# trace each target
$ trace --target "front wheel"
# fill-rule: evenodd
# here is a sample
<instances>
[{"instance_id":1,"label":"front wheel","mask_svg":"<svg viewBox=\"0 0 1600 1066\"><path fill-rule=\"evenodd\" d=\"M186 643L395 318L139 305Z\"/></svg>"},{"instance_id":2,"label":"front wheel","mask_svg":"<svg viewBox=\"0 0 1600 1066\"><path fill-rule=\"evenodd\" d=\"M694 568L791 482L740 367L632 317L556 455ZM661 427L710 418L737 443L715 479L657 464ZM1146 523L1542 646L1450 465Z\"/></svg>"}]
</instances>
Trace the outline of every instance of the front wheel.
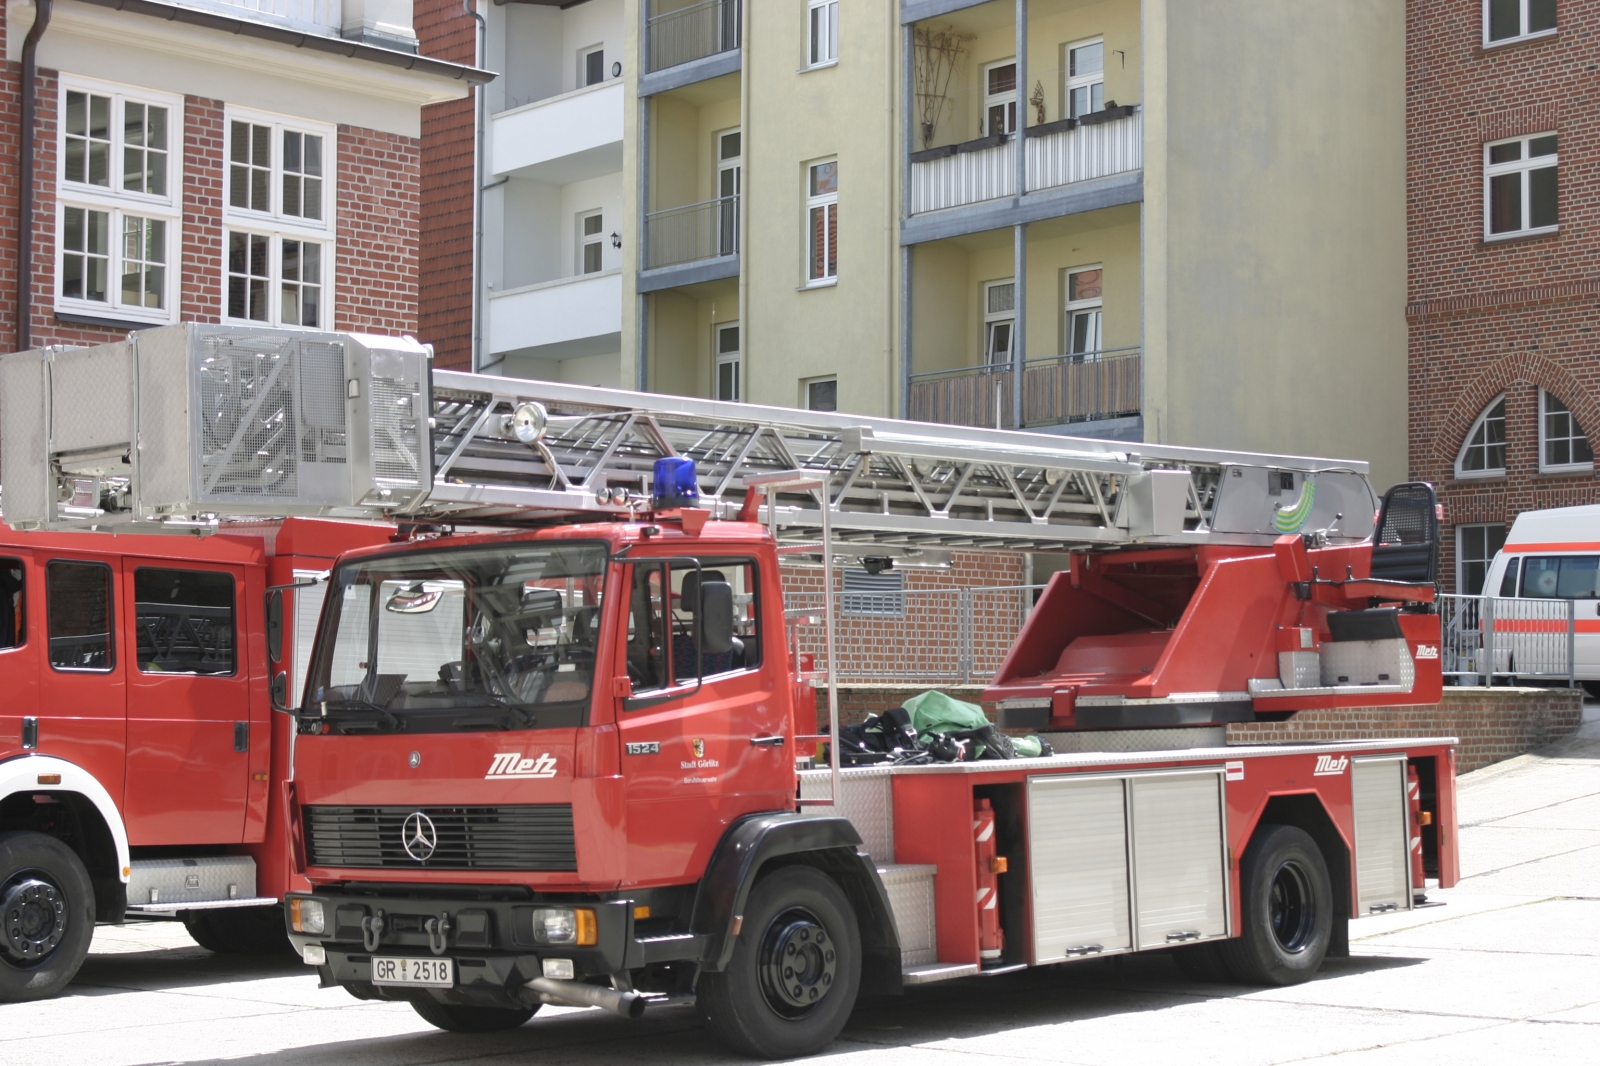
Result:
<instances>
[{"instance_id":1,"label":"front wheel","mask_svg":"<svg viewBox=\"0 0 1600 1066\"><path fill-rule=\"evenodd\" d=\"M861 963L860 933L854 912L838 883L811 867L785 865L765 877L751 890L740 935L726 971L701 978L697 999L702 1014L717 1037L735 1051L761 1058L786 1058L813 1054L834 1039L849 1018L859 990Z\"/></svg>"},{"instance_id":2,"label":"front wheel","mask_svg":"<svg viewBox=\"0 0 1600 1066\"><path fill-rule=\"evenodd\" d=\"M1308 981L1320 967L1332 938L1333 892L1326 864L1317 845L1304 831L1289 825L1261 826L1246 852L1241 867L1243 929L1239 937L1218 943L1218 951L1229 972L1241 983L1266 986L1280 986Z\"/></svg>"},{"instance_id":3,"label":"front wheel","mask_svg":"<svg viewBox=\"0 0 1600 1066\"><path fill-rule=\"evenodd\" d=\"M503 1008L450 1004L443 1003L423 994L411 1000L411 1005L418 1015L437 1028L452 1032L475 1033L506 1031L522 1026L538 1011L538 1005L528 1008Z\"/></svg>"},{"instance_id":4,"label":"front wheel","mask_svg":"<svg viewBox=\"0 0 1600 1066\"><path fill-rule=\"evenodd\" d=\"M0 1002L20 1002L54 996L74 978L88 953L95 920L95 903L89 875L78 855L58 839L41 833L23 831L0 834Z\"/></svg>"}]
</instances>

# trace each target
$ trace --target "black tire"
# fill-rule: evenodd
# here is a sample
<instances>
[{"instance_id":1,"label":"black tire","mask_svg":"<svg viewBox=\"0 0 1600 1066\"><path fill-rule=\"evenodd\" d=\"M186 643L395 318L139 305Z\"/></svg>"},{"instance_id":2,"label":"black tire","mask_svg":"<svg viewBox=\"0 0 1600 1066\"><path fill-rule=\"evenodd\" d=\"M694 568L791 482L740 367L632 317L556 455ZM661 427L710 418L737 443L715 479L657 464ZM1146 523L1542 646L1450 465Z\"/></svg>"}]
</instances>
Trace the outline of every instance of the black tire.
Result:
<instances>
[{"instance_id":1,"label":"black tire","mask_svg":"<svg viewBox=\"0 0 1600 1066\"><path fill-rule=\"evenodd\" d=\"M260 957L291 954L295 951L288 936L281 906L263 906L185 912L183 919L188 933L204 948L218 954L240 955Z\"/></svg>"},{"instance_id":2,"label":"black tire","mask_svg":"<svg viewBox=\"0 0 1600 1066\"><path fill-rule=\"evenodd\" d=\"M59 840L41 833L23 831L0 834L0 1002L17 1002L41 999L57 994L73 979L86 957L92 938L96 912L92 886L87 870L77 854Z\"/></svg>"},{"instance_id":3,"label":"black tire","mask_svg":"<svg viewBox=\"0 0 1600 1066\"><path fill-rule=\"evenodd\" d=\"M1600 700L1600 681L1582 681L1581 685L1589 699Z\"/></svg>"},{"instance_id":4,"label":"black tire","mask_svg":"<svg viewBox=\"0 0 1600 1066\"><path fill-rule=\"evenodd\" d=\"M1171 953L1180 971L1191 980L1202 983L1213 984L1233 983L1234 978L1221 957L1217 941L1172 948Z\"/></svg>"},{"instance_id":5,"label":"black tire","mask_svg":"<svg viewBox=\"0 0 1600 1066\"><path fill-rule=\"evenodd\" d=\"M743 926L726 971L702 976L696 993L700 1013L716 1036L733 1051L760 1058L788 1058L812 1054L833 1041L850 1016L860 987L861 958L860 935L856 917L844 893L833 880L810 866L784 866L772 871L754 886L746 903Z\"/></svg>"},{"instance_id":6,"label":"black tire","mask_svg":"<svg viewBox=\"0 0 1600 1066\"><path fill-rule=\"evenodd\" d=\"M538 1010L538 1005L525 1008L502 1008L449 1004L441 1003L429 996L423 995L412 999L411 1004L416 1013L435 1027L449 1032L472 1033L498 1032L518 1028L527 1022Z\"/></svg>"},{"instance_id":7,"label":"black tire","mask_svg":"<svg viewBox=\"0 0 1600 1066\"><path fill-rule=\"evenodd\" d=\"M1239 983L1264 986L1281 986L1304 982L1316 974L1329 948L1332 926L1333 892L1325 861L1311 836L1292 826L1268 825L1259 828L1245 853L1241 868L1243 930L1241 936L1217 943L1220 958Z\"/></svg>"}]
</instances>

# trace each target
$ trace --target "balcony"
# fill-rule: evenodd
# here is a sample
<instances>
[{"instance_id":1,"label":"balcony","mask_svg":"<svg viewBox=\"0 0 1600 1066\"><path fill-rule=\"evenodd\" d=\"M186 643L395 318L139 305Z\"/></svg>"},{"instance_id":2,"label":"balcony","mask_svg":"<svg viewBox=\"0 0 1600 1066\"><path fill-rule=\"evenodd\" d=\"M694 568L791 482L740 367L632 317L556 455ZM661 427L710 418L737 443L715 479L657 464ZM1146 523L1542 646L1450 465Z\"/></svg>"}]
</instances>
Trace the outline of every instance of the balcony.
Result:
<instances>
[{"instance_id":1,"label":"balcony","mask_svg":"<svg viewBox=\"0 0 1600 1066\"><path fill-rule=\"evenodd\" d=\"M1027 361L1023 374L1023 426L1031 428L1097 422L1140 414L1142 398L1142 352L1139 346ZM1001 366L980 366L912 375L908 410L913 420L954 425L1003 428L1015 426L1013 369Z\"/></svg>"},{"instance_id":2,"label":"balcony","mask_svg":"<svg viewBox=\"0 0 1600 1066\"><path fill-rule=\"evenodd\" d=\"M1142 166L1142 117L1140 109L1132 105L1025 129L1026 195L1140 170ZM1014 140L1003 135L912 153L911 162L910 212L914 215L1016 196Z\"/></svg>"},{"instance_id":3,"label":"balcony","mask_svg":"<svg viewBox=\"0 0 1600 1066\"><path fill-rule=\"evenodd\" d=\"M651 15L647 20L647 72L651 73L740 48L742 16L740 0L703 0L685 6Z\"/></svg>"},{"instance_id":4,"label":"balcony","mask_svg":"<svg viewBox=\"0 0 1600 1066\"><path fill-rule=\"evenodd\" d=\"M488 347L492 353L522 352L541 358L563 359L616 349L620 343L622 292L620 271L613 271L567 278L490 294L488 305Z\"/></svg>"},{"instance_id":5,"label":"balcony","mask_svg":"<svg viewBox=\"0 0 1600 1066\"><path fill-rule=\"evenodd\" d=\"M623 81L611 80L505 111L493 116L491 127L491 171L497 175L515 174L521 178L560 186L622 170Z\"/></svg>"},{"instance_id":6,"label":"balcony","mask_svg":"<svg viewBox=\"0 0 1600 1066\"><path fill-rule=\"evenodd\" d=\"M641 270L636 289L643 292L737 276L739 267L739 196L729 196L647 213L645 220L645 268Z\"/></svg>"}]
</instances>

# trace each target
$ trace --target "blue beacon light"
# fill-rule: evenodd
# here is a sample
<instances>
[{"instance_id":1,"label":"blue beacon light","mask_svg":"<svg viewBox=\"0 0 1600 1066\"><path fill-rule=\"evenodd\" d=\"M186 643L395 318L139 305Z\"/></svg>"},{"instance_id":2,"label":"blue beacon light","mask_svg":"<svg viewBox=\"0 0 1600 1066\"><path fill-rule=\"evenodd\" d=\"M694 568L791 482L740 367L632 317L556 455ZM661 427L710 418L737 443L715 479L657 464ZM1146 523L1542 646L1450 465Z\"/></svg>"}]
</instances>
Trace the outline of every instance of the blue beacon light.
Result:
<instances>
[{"instance_id":1,"label":"blue beacon light","mask_svg":"<svg viewBox=\"0 0 1600 1066\"><path fill-rule=\"evenodd\" d=\"M699 498L697 473L694 461L686 457L664 457L655 461L653 468L652 505L654 509L662 510L696 505Z\"/></svg>"}]
</instances>

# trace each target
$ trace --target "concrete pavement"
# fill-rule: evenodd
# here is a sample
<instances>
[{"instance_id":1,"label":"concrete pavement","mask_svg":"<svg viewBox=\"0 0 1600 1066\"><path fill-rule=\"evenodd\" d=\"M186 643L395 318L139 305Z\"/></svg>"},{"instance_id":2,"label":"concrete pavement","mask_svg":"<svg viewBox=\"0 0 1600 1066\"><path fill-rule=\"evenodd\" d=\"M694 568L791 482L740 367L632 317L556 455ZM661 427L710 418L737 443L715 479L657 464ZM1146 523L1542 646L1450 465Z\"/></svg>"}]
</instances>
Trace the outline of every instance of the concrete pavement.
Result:
<instances>
[{"instance_id":1,"label":"concrete pavement","mask_svg":"<svg viewBox=\"0 0 1600 1066\"><path fill-rule=\"evenodd\" d=\"M1288 989L1254 990L1192 983L1163 955L1112 959L932 986L898 999L863 1002L841 1039L816 1060L836 1064L959 1064L995 1060L1127 1066L1143 1063L1225 1063L1229 1066L1308 1062L1440 1064L1500 1063L1535 1058L1545 1064L1600 1062L1600 720L1562 747L1488 767L1460 779L1464 882L1431 898L1445 905L1353 923L1351 959L1330 960L1317 980ZM284 1066L395 1064L648 1063L652 1066L731 1061L683 1010L633 1023L599 1011L546 1008L528 1025L513 1033L469 1037L437 1032L403 1005L359 1003L339 989L319 990L310 971L293 959L266 963L218 958L193 945L179 924L150 923L97 931L94 951L68 995L42 1003L0 1006L0 1066L93 1063L97 1066L222 1062Z\"/></svg>"}]
</instances>

